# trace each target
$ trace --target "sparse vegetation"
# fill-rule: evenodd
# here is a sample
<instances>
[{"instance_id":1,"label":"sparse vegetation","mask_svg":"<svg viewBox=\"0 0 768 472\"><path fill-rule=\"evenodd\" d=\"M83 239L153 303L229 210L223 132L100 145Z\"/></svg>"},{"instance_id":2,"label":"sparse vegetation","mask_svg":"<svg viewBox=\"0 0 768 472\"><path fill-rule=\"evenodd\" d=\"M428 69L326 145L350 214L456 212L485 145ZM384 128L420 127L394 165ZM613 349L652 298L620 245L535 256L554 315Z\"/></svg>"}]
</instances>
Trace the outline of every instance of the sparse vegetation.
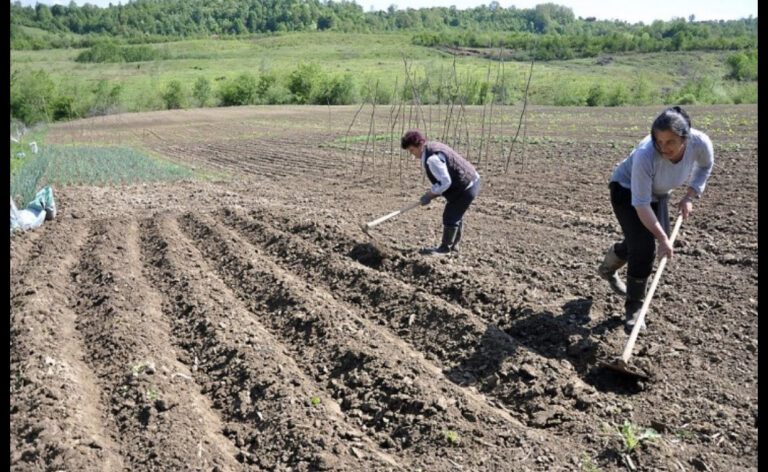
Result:
<instances>
[{"instance_id":1,"label":"sparse vegetation","mask_svg":"<svg viewBox=\"0 0 768 472\"><path fill-rule=\"evenodd\" d=\"M142 363L137 363L139 364L134 364L131 369L131 374L133 378L137 377L145 370L147 366L146 365Z\"/></svg>"},{"instance_id":2,"label":"sparse vegetation","mask_svg":"<svg viewBox=\"0 0 768 472\"><path fill-rule=\"evenodd\" d=\"M324 32L294 33L284 35L234 39L226 41L191 39L152 46L165 52L163 56L147 62L102 62L85 67L75 61L74 52L65 49L11 50L11 116L28 124L75 119L127 111L134 112L193 106L231 106L261 104L311 104L334 105L368 102L375 92L376 104L388 104L411 99L414 90L424 104L485 104L490 101L512 105L522 103L528 72L527 63L504 62L504 77L496 77L499 47L486 55L477 53L457 57L455 72L453 56L435 48L412 44L405 33L369 34ZM750 61L730 59L738 71L729 73L728 62L734 51L700 51L616 53L609 62L598 64L594 58L578 58L536 63L528 97L530 104L610 106L665 104L680 101L702 104L757 103L757 81L747 80ZM406 54L412 67L411 81L405 89L394 85L406 83L401 61ZM489 62L495 74L487 75ZM183 100L188 95L195 100Z\"/></svg>"},{"instance_id":3,"label":"sparse vegetation","mask_svg":"<svg viewBox=\"0 0 768 472\"><path fill-rule=\"evenodd\" d=\"M446 440L452 445L459 445L460 443L460 439L459 434L452 430L445 430L447 431L443 431L443 435Z\"/></svg>"},{"instance_id":4,"label":"sparse vegetation","mask_svg":"<svg viewBox=\"0 0 768 472\"><path fill-rule=\"evenodd\" d=\"M582 455L581 468L581 472L601 472L601 469L597 465L593 458L586 453Z\"/></svg>"},{"instance_id":5,"label":"sparse vegetation","mask_svg":"<svg viewBox=\"0 0 768 472\"><path fill-rule=\"evenodd\" d=\"M622 453L631 454L642 441L649 440L657 440L660 436L654 429L650 428L645 429L642 433L638 434L636 425L629 420L625 420L622 426L618 429L623 445Z\"/></svg>"}]
</instances>

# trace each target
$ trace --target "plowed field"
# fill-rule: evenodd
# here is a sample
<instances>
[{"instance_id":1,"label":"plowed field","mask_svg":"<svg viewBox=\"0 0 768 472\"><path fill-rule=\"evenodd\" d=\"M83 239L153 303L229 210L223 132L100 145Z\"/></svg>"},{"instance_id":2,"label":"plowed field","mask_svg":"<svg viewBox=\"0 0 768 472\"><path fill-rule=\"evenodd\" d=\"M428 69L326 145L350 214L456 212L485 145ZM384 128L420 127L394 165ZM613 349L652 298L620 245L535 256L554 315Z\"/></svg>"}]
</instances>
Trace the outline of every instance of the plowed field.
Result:
<instances>
[{"instance_id":1,"label":"plowed field","mask_svg":"<svg viewBox=\"0 0 768 472\"><path fill-rule=\"evenodd\" d=\"M359 226L415 201L428 186L415 161L389 142L338 144L342 137L368 134L372 112L345 107L249 107L117 115L53 126L48 143L95 143L137 146L194 166L229 174L216 180L122 186L55 188L58 219L10 240L10 468L14 471L588 471L757 471L758 393L757 106L687 107L694 124L713 138L716 164L706 190L678 235L675 256L666 266L630 362L652 375L646 382L630 379L599 368L599 360L619 357L628 338L622 327L623 303L596 274L604 250L621 235L609 203L607 181L613 168L647 132L660 107L603 109L528 107L528 145L515 144L509 163L496 144L479 148L481 109L473 110L474 144L455 144L476 163L483 178L483 190L468 212L460 254L445 259L420 255L418 249L439 242L443 200L406 212L364 233ZM641 441L628 457L618 429L626 422L658 431L660 437ZM388 124L389 109L377 108L375 132L401 134L403 123ZM521 108L514 107L492 134L514 137ZM432 139L440 136L446 110L429 112Z\"/></svg>"}]
</instances>

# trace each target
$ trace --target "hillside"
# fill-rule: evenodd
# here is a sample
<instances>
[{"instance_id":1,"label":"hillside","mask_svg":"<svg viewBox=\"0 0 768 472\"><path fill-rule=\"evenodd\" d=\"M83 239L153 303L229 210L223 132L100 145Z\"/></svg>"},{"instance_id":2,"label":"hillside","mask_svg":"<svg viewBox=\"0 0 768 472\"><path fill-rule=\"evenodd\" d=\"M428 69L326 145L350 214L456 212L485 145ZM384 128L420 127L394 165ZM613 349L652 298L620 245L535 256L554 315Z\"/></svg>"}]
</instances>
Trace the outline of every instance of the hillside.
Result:
<instances>
[{"instance_id":1,"label":"hillside","mask_svg":"<svg viewBox=\"0 0 768 472\"><path fill-rule=\"evenodd\" d=\"M61 120L122 111L130 112L236 104L289 104L293 103L346 104L371 102L374 91L378 105L415 100L411 91L403 86L408 78L415 84L421 103L522 103L531 63L498 59L504 48L490 48L483 54L455 55L456 51L481 51L477 48L451 49L413 45L410 35L402 33L373 34L316 32L228 40L206 39L167 42L140 46L157 58L152 60L90 63L77 60L87 49L11 50L11 114L28 122ZM730 51L690 51L676 52L602 54L596 57L535 62L528 99L533 105L635 105L673 103L756 103L757 81L731 79ZM412 69L406 78L404 57ZM756 78L756 53L753 58Z\"/></svg>"}]
</instances>

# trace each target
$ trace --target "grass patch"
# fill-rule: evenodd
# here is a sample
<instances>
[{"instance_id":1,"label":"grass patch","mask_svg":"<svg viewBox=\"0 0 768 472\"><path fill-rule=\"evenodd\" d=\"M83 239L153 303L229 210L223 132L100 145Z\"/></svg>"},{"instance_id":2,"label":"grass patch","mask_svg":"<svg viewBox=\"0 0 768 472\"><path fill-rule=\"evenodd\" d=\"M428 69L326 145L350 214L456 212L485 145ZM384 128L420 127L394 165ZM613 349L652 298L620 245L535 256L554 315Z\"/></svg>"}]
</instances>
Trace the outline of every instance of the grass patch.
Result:
<instances>
[{"instance_id":1,"label":"grass patch","mask_svg":"<svg viewBox=\"0 0 768 472\"><path fill-rule=\"evenodd\" d=\"M210 82L214 97L227 84L246 72L259 78L269 74L285 87L291 73L302 63L315 62L322 65L323 71L333 76L347 74L352 76L363 100L379 80L379 100L390 101L396 83L401 91L406 80L403 61L405 54L411 67L411 78L420 85L422 102L434 103L440 94L445 101L449 83L460 83L463 89L477 87L486 80L488 60L481 57L456 57L456 77L453 73L454 56L436 48L412 45L410 32L370 34L327 32L301 32L230 40L200 39L151 44L162 59L127 63L79 63L74 60L85 49L11 50L11 69L23 71L44 70L57 85L58 92L85 100L93 95L100 80L107 80L111 86L120 86L119 111L143 111L164 109L162 94L169 81L180 81L184 95L189 98L196 80L202 78ZM536 62L528 100L531 105L585 105L591 88L597 84L603 87L607 106L620 85L626 96L615 104L661 104L694 77L710 77L721 82L731 100L746 103L757 99L756 83L742 83L724 78L728 71L726 63L731 51L683 51L674 53L632 53L611 55L611 60L599 66L597 57L559 61ZM521 104L530 66L528 62L504 62L507 101ZM499 64L495 60L491 64L491 82L495 82ZM439 92L436 84L444 84Z\"/></svg>"}]
</instances>

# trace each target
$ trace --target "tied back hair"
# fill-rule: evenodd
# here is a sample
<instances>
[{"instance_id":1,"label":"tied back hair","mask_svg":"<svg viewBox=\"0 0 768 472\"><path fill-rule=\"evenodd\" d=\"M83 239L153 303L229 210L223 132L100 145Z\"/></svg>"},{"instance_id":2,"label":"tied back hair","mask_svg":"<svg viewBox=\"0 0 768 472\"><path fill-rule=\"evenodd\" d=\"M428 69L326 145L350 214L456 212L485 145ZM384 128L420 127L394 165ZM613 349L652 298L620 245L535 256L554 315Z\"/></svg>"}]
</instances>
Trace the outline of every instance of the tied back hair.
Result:
<instances>
[{"instance_id":1,"label":"tied back hair","mask_svg":"<svg viewBox=\"0 0 768 472\"><path fill-rule=\"evenodd\" d=\"M679 106L675 106L665 109L654 121L651 130L651 135L654 147L658 150L655 133L657 131L671 131L685 140L690 136L691 120L688 114Z\"/></svg>"}]
</instances>

